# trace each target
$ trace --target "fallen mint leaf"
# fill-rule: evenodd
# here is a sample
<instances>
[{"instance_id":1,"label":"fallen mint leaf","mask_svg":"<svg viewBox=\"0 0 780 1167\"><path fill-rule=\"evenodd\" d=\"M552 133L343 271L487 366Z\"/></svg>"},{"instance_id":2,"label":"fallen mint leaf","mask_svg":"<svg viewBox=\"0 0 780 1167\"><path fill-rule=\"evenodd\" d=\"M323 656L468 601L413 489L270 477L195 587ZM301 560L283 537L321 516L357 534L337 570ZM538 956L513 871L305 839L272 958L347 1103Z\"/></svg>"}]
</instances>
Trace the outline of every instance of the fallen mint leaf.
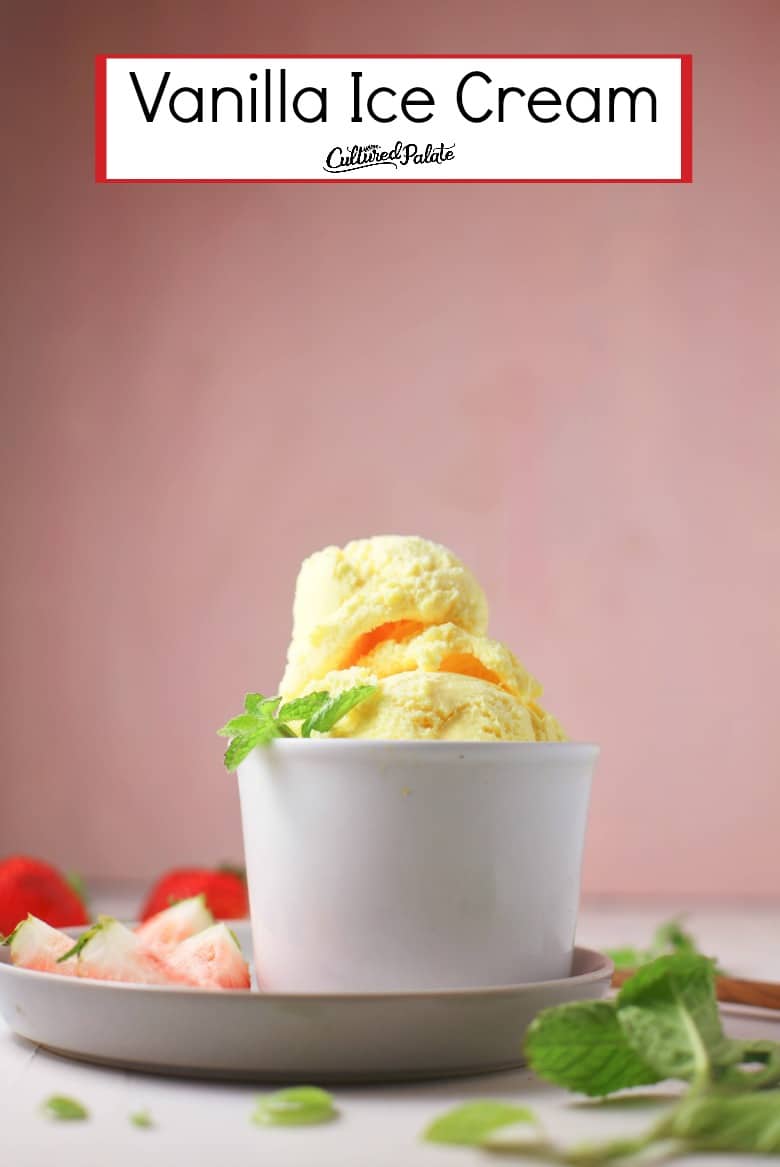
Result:
<instances>
[{"instance_id":1,"label":"fallen mint leaf","mask_svg":"<svg viewBox=\"0 0 780 1167\"><path fill-rule=\"evenodd\" d=\"M714 975L711 962L706 957L687 955L661 957L640 969L621 989L615 1003L620 1027L637 1055L661 1078L677 1078L702 1086L713 1080L713 1068L724 1055L725 1043L714 988ZM730 1065L734 1056L728 1055L724 1058Z\"/></svg>"},{"instance_id":2,"label":"fallen mint leaf","mask_svg":"<svg viewBox=\"0 0 780 1167\"><path fill-rule=\"evenodd\" d=\"M534 1019L526 1034L525 1051L529 1066L542 1078L570 1090L593 1096L602 1096L630 1087L654 1084L663 1076L656 1072L632 1046L622 1029L614 1005L605 1001L586 1001L569 1003L545 1010Z\"/></svg>"},{"instance_id":3,"label":"fallen mint leaf","mask_svg":"<svg viewBox=\"0 0 780 1167\"><path fill-rule=\"evenodd\" d=\"M505 1102L485 1099L467 1102L445 1113L430 1123L423 1133L425 1141L465 1146L478 1146L485 1142L489 1136L501 1128L520 1123L535 1123L535 1116L529 1108Z\"/></svg>"},{"instance_id":4,"label":"fallen mint leaf","mask_svg":"<svg viewBox=\"0 0 780 1167\"><path fill-rule=\"evenodd\" d=\"M154 1125L153 1120L148 1110L142 1110L129 1114L129 1120L131 1124L140 1129L151 1129Z\"/></svg>"},{"instance_id":5,"label":"fallen mint leaf","mask_svg":"<svg viewBox=\"0 0 780 1167\"><path fill-rule=\"evenodd\" d=\"M667 1137L685 1140L685 1150L739 1152L765 1154L780 1154L780 1091L732 1096L718 1092L703 1096L692 1094L681 1101L666 1121L662 1123L659 1132Z\"/></svg>"},{"instance_id":6,"label":"fallen mint leaf","mask_svg":"<svg viewBox=\"0 0 780 1167\"><path fill-rule=\"evenodd\" d=\"M60 1121L88 1120L89 1112L77 1099L63 1095L52 1095L42 1103L42 1110L48 1117Z\"/></svg>"},{"instance_id":7,"label":"fallen mint leaf","mask_svg":"<svg viewBox=\"0 0 780 1167\"><path fill-rule=\"evenodd\" d=\"M259 1125L313 1125L333 1120L338 1114L331 1095L318 1087L303 1086L282 1090L259 1098L251 1117L253 1122Z\"/></svg>"}]
</instances>

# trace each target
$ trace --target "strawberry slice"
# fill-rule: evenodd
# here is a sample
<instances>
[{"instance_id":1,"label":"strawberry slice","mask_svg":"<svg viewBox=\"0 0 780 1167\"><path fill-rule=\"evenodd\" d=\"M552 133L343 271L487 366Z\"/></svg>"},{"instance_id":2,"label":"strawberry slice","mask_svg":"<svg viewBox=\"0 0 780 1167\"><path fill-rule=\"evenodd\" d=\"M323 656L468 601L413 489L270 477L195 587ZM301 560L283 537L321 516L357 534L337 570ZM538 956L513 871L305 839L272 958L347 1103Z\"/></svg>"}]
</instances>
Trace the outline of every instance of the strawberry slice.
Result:
<instances>
[{"instance_id":1,"label":"strawberry slice","mask_svg":"<svg viewBox=\"0 0 780 1167\"><path fill-rule=\"evenodd\" d=\"M157 985L187 982L169 969L160 957L146 949L133 931L111 917L100 917L97 923L81 935L66 955L77 960L76 976L98 980Z\"/></svg>"},{"instance_id":2,"label":"strawberry slice","mask_svg":"<svg viewBox=\"0 0 780 1167\"><path fill-rule=\"evenodd\" d=\"M244 959L236 935L223 923L217 923L178 945L166 958L166 965L174 973L186 979L188 983L206 988L223 989L249 989L250 977L248 965Z\"/></svg>"},{"instance_id":3,"label":"strawberry slice","mask_svg":"<svg viewBox=\"0 0 780 1167\"><path fill-rule=\"evenodd\" d=\"M202 893L188 898L152 916L136 929L136 935L142 946L158 955L165 955L183 941L211 926L215 921Z\"/></svg>"},{"instance_id":4,"label":"strawberry slice","mask_svg":"<svg viewBox=\"0 0 780 1167\"><path fill-rule=\"evenodd\" d=\"M73 958L60 962L61 958L73 947L73 938L32 915L28 915L26 919L19 923L6 941L10 948L11 961L15 966L40 971L72 976L77 975L77 961Z\"/></svg>"}]
</instances>

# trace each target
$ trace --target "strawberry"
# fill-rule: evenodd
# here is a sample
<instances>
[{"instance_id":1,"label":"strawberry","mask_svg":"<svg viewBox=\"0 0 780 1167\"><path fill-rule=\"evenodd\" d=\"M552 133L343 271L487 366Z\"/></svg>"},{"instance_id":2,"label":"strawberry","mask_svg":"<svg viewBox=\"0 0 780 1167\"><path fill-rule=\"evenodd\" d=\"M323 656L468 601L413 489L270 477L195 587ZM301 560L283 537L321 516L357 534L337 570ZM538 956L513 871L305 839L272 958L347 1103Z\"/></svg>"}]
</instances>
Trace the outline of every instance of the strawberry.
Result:
<instances>
[{"instance_id":1,"label":"strawberry","mask_svg":"<svg viewBox=\"0 0 780 1167\"><path fill-rule=\"evenodd\" d=\"M211 989L250 989L250 975L248 966L242 955L237 938L224 923L217 923L182 942L168 954L165 963L171 977L180 976L189 984Z\"/></svg>"},{"instance_id":2,"label":"strawberry","mask_svg":"<svg viewBox=\"0 0 780 1167\"><path fill-rule=\"evenodd\" d=\"M173 870L163 875L152 888L142 909L141 921L145 921L178 901L202 894L205 898L207 907L217 920L245 918L248 914L248 900L245 878L242 872L234 868L223 867L216 870L198 868Z\"/></svg>"},{"instance_id":3,"label":"strawberry","mask_svg":"<svg viewBox=\"0 0 780 1167\"><path fill-rule=\"evenodd\" d=\"M9 934L28 914L32 914L56 928L88 924L88 916L83 902L61 874L52 866L40 860L25 856L13 856L0 861L0 934Z\"/></svg>"},{"instance_id":4,"label":"strawberry","mask_svg":"<svg viewBox=\"0 0 780 1167\"><path fill-rule=\"evenodd\" d=\"M84 978L129 983L162 985L174 983L188 984L192 982L182 975L169 969L159 956L145 948L135 933L112 917L101 916L96 924L82 934L69 951L77 960L75 975Z\"/></svg>"},{"instance_id":5,"label":"strawberry","mask_svg":"<svg viewBox=\"0 0 780 1167\"><path fill-rule=\"evenodd\" d=\"M143 946L159 955L163 955L172 950L180 943L214 924L214 917L205 904L205 898L202 894L181 901L148 919L136 929L136 935Z\"/></svg>"},{"instance_id":6,"label":"strawberry","mask_svg":"<svg viewBox=\"0 0 780 1167\"><path fill-rule=\"evenodd\" d=\"M73 938L41 921L33 915L29 915L26 919L19 923L6 941L10 948L11 961L15 966L46 972L74 976L78 975L75 958L65 959L66 954L73 948Z\"/></svg>"}]
</instances>

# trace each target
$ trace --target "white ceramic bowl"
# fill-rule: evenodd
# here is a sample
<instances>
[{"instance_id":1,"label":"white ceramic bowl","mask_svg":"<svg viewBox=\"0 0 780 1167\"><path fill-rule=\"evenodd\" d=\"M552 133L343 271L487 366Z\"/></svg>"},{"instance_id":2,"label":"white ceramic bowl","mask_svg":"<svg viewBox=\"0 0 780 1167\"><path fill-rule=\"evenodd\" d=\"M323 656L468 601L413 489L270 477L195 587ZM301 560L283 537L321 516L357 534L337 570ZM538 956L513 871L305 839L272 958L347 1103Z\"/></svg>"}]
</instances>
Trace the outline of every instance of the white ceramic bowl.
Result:
<instances>
[{"instance_id":1,"label":"white ceramic bowl","mask_svg":"<svg viewBox=\"0 0 780 1167\"><path fill-rule=\"evenodd\" d=\"M255 749L239 767L239 784L256 969L260 986L275 991L363 992L460 988L516 984L564 977L570 974L590 785L599 747L576 743L488 743L288 739Z\"/></svg>"}]
</instances>

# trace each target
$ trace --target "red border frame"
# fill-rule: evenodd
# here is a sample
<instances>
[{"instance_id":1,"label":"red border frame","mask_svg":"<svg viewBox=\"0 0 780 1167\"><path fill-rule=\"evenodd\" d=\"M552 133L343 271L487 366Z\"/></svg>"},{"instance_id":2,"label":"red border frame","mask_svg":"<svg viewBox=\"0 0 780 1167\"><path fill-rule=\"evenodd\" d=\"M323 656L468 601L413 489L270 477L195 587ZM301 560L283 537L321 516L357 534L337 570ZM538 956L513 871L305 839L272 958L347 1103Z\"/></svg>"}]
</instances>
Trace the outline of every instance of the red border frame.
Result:
<instances>
[{"instance_id":1,"label":"red border frame","mask_svg":"<svg viewBox=\"0 0 780 1167\"><path fill-rule=\"evenodd\" d=\"M95 182L104 184L125 183L358 183L557 183L632 183L688 184L693 182L693 133L692 54L575 54L476 54L264 54L256 59L269 60L301 59L310 60L412 59L417 60L454 59L458 60L557 59L677 59L681 66L681 177L671 179L494 178L303 178L135 178L109 179L106 172L106 88L107 60L164 59L241 59L254 56L246 53L224 54L102 54L95 57Z\"/></svg>"}]
</instances>

